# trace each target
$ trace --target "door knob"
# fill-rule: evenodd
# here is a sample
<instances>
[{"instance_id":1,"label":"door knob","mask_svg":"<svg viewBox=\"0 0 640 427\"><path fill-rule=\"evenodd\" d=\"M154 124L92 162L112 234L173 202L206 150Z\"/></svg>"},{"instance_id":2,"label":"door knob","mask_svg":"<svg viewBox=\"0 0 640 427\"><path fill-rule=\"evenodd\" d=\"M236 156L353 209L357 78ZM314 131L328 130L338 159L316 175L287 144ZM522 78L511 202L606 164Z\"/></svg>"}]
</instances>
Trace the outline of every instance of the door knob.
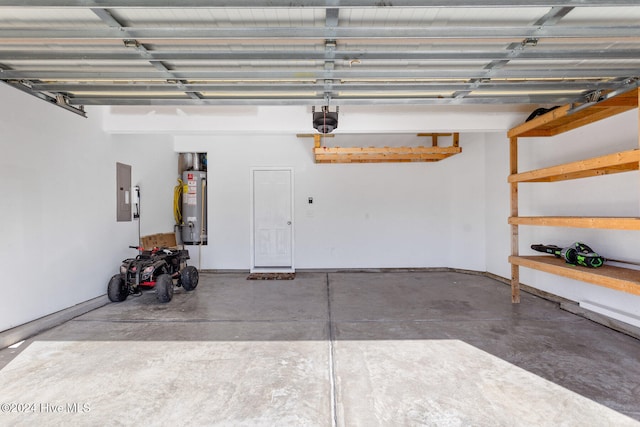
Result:
<instances>
[{"instance_id":1,"label":"door knob","mask_svg":"<svg viewBox=\"0 0 640 427\"><path fill-rule=\"evenodd\" d=\"M287 221L287 225L291 225L293 223L291 221Z\"/></svg>"}]
</instances>

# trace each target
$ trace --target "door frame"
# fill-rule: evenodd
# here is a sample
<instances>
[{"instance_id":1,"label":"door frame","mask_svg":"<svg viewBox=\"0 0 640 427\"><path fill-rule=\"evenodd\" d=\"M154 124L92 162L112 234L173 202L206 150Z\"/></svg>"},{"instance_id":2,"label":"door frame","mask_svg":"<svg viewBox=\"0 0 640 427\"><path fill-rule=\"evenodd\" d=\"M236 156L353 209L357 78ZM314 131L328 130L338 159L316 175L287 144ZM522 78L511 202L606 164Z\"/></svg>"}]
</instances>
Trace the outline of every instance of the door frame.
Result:
<instances>
[{"instance_id":1,"label":"door frame","mask_svg":"<svg viewBox=\"0 0 640 427\"><path fill-rule=\"evenodd\" d=\"M294 167L252 167L250 170L250 213L249 217L250 223L250 273L267 273L271 272L286 273L291 273L295 272L294 259L295 261L295 227L294 204ZM288 171L290 175L290 203L291 231L290 235L291 255L291 264L290 268L282 267L267 268L263 267L255 268L255 236L254 187L255 171Z\"/></svg>"}]
</instances>

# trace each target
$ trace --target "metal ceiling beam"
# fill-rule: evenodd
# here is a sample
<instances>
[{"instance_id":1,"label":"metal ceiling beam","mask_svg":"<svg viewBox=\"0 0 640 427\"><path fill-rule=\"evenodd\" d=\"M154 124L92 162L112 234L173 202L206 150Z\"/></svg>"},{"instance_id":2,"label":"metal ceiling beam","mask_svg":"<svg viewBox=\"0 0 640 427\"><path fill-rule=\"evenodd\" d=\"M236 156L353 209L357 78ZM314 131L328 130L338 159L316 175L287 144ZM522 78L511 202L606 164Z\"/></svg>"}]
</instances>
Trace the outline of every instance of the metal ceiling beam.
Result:
<instances>
[{"instance_id":1,"label":"metal ceiling beam","mask_svg":"<svg viewBox=\"0 0 640 427\"><path fill-rule=\"evenodd\" d=\"M114 18L110 11L102 8L92 8L91 11L97 16L106 24L110 27L115 28L119 28L123 26L119 21Z\"/></svg>"},{"instance_id":2,"label":"metal ceiling beam","mask_svg":"<svg viewBox=\"0 0 640 427\"><path fill-rule=\"evenodd\" d=\"M14 80L8 81L0 80L3 83L16 89L66 110L86 118L86 114L83 106L74 106L69 103L67 96L60 94L53 96L33 89L30 84L31 82L23 80ZM11 68L5 65L0 63L0 78L2 73L11 70Z\"/></svg>"},{"instance_id":3,"label":"metal ceiling beam","mask_svg":"<svg viewBox=\"0 0 640 427\"><path fill-rule=\"evenodd\" d=\"M74 103L79 106L75 106L71 104L66 96L60 96L54 97L34 90L25 83L18 81L3 81L3 83L42 100L86 118L86 113L81 103Z\"/></svg>"},{"instance_id":4,"label":"metal ceiling beam","mask_svg":"<svg viewBox=\"0 0 640 427\"><path fill-rule=\"evenodd\" d=\"M293 81L327 79L391 79L462 79L487 78L486 70L441 67L437 69L411 69L407 68L392 70L339 69L329 72L325 70L313 69L259 70L231 69L223 71L211 70L172 71L172 73L177 79L184 80L222 79L229 80L286 80ZM35 79L46 80L166 80L166 74L159 72L87 71L77 68L64 71L32 70L0 70L0 79L5 80ZM549 78L553 79L635 77L640 76L640 67L609 68L604 63L602 68L575 68L551 69L547 68L531 69L493 69L488 78L510 78L514 79Z\"/></svg>"},{"instance_id":5,"label":"metal ceiling beam","mask_svg":"<svg viewBox=\"0 0 640 427\"><path fill-rule=\"evenodd\" d=\"M332 39L326 39L324 45L324 68L327 73L329 73L335 70L335 53L337 46L336 40ZM325 12L325 27L337 27L339 23L339 8L327 8ZM323 89L324 105L328 106L330 102L331 92L331 86L335 83L333 79L327 78L323 80L324 85Z\"/></svg>"},{"instance_id":6,"label":"metal ceiling beam","mask_svg":"<svg viewBox=\"0 0 640 427\"><path fill-rule=\"evenodd\" d=\"M173 79L175 78L171 71L163 62L151 57L146 47L135 40L128 39L124 42L126 47L133 47L138 55L140 57L148 62L159 71L166 74L168 78ZM95 8L90 9L105 23L112 28L118 28L122 27L122 23L117 20L111 13L111 12L105 9ZM186 91L187 95L192 98L199 99L200 95L198 93Z\"/></svg>"},{"instance_id":7,"label":"metal ceiling beam","mask_svg":"<svg viewBox=\"0 0 640 427\"><path fill-rule=\"evenodd\" d=\"M507 48L507 52L508 58L504 59L494 60L492 61L484 67L487 71L487 75L497 68L502 68L515 58L519 58L524 52L524 49L530 45L528 43L533 42L536 46L539 38L535 37L528 37L519 43L511 43ZM538 27L547 27L555 25L558 22L572 10L575 8L571 7L563 7L557 6L552 8L548 12L536 21L534 25ZM456 93L456 97L464 97L471 91L463 91ZM478 79L475 83L482 81L482 79Z\"/></svg>"},{"instance_id":8,"label":"metal ceiling beam","mask_svg":"<svg viewBox=\"0 0 640 427\"><path fill-rule=\"evenodd\" d=\"M533 25L537 26L541 25L551 26L556 24L563 18L572 11L576 7L560 6L555 6L546 14L536 21Z\"/></svg>"},{"instance_id":9,"label":"metal ceiling beam","mask_svg":"<svg viewBox=\"0 0 640 427\"><path fill-rule=\"evenodd\" d=\"M351 98L337 97L333 100L339 105L382 105L386 104L393 105L449 105L478 104L564 104L576 101L581 97L535 96L511 96L493 97L440 98L434 97L355 97ZM140 98L93 97L72 99L72 102L77 102L86 105L128 105L147 106L151 105L164 106L191 105L317 105L323 101L322 97L313 98L235 97L207 98L195 100L188 98Z\"/></svg>"},{"instance_id":10,"label":"metal ceiling beam","mask_svg":"<svg viewBox=\"0 0 640 427\"><path fill-rule=\"evenodd\" d=\"M22 28L0 29L0 38L7 42L34 40L46 41L57 40L123 40L128 38L143 40L244 39L318 39L322 40L351 39L508 39L521 40L525 38L612 38L619 39L640 37L640 25L630 26L606 26L513 26L505 27L483 26L387 27L246 27L150 28L132 27L97 29L59 28L51 29L42 29Z\"/></svg>"},{"instance_id":11,"label":"metal ceiling beam","mask_svg":"<svg viewBox=\"0 0 640 427\"><path fill-rule=\"evenodd\" d=\"M121 93L134 92L138 93L147 92L183 92L185 88L191 91L204 92L287 92L318 91L326 88L324 83L297 84L277 83L243 83L234 83L185 84L180 86L170 83L159 83L155 84L139 83L108 84L100 83L33 83L32 88L39 91L68 92L116 92ZM569 92L580 90L613 89L620 87L620 82L578 81L566 81L542 82L507 82L501 83L481 82L477 86L477 90L488 91L562 91ZM471 83L440 83L384 82L377 83L367 83L363 84L349 83L335 83L328 88L334 91L360 91L371 92L376 91L385 92L400 91L404 92L445 91L452 91L468 89L477 85Z\"/></svg>"},{"instance_id":12,"label":"metal ceiling beam","mask_svg":"<svg viewBox=\"0 0 640 427\"><path fill-rule=\"evenodd\" d=\"M82 8L224 8L325 8L340 7L344 8L405 7L415 8L434 7L455 7L476 8L499 7L545 7L564 6L587 7L614 6L637 6L637 0L567 0L563 1L545 0L530 0L526 1L512 0L484 0L480 2L476 0L423 0L419 2L412 0L395 0L391 1L367 0L296 0L235 0L231 2L227 0L0 0L0 7L59 7Z\"/></svg>"},{"instance_id":13,"label":"metal ceiling beam","mask_svg":"<svg viewBox=\"0 0 640 427\"><path fill-rule=\"evenodd\" d=\"M56 51L51 49L43 50L26 50L23 46L23 50L0 50L0 61L150 61L247 61L266 60L270 61L285 60L326 60L326 52L317 50L291 51L282 50L270 51L249 50L245 51L211 50L190 51L186 50L177 51L171 50L146 50L147 55L143 59L138 52L117 50L101 51L90 50ZM333 59L348 61L356 59L363 60L413 60L417 61L434 60L442 61L498 60L516 59L510 51L471 50L467 51L399 50L338 50L334 50ZM517 60L549 60L553 61L582 60L640 59L640 49L590 49L580 50L580 46L577 42L574 49L568 50L564 49L552 50L546 49L524 50L517 56Z\"/></svg>"},{"instance_id":14,"label":"metal ceiling beam","mask_svg":"<svg viewBox=\"0 0 640 427\"><path fill-rule=\"evenodd\" d=\"M502 68L514 59L520 57L529 41L535 41L535 45L539 42L537 37L528 37L519 43L510 43L507 49L508 58L490 61L484 68L487 72L487 76L494 70L498 68ZM534 25L540 27L554 25L571 11L574 7L563 7L555 6L534 23ZM474 82L476 86L471 88L468 90L455 93L455 98L460 98L468 95L474 88L478 86L483 79L478 79Z\"/></svg>"},{"instance_id":15,"label":"metal ceiling beam","mask_svg":"<svg viewBox=\"0 0 640 427\"><path fill-rule=\"evenodd\" d=\"M0 28L0 59L10 66L0 68L0 79L11 86L84 116L84 110L73 105L329 105L393 104L398 105L528 104L556 104L573 102L594 91L615 90L640 76L640 49L580 49L580 40L624 40L631 42L640 39L640 25L607 25L604 21L588 27L577 25L555 25L575 8L611 6L640 7L638 0L570 0L566 1L474 0L240 0L230 1L214 0L0 0L0 8L15 7L18 11L28 8L90 9L106 24L103 29L67 24L36 28L22 27ZM325 9L324 23L306 26L216 27L201 23L194 27L159 24L155 27L127 27L118 18L118 8L180 9L189 8L280 8L285 9L308 8ZM542 7L534 23L520 26L455 25L451 26L339 26L339 12L349 8L436 8L523 8ZM211 50L150 50L154 40L185 40L209 40L251 43L250 38L282 45L280 51L236 45L237 51L224 51L219 44ZM402 45L406 39L427 40L460 40L460 46L448 45L447 50L397 49L391 43ZM579 40L571 49L529 49L532 43L545 38ZM376 40L372 48L338 50L338 45L346 40ZM310 41L302 50L287 50L286 43L293 39ZM478 40L498 42L505 50L473 49L484 44ZM58 52L43 49L59 43ZM122 48L106 47L115 39ZM579 65L567 65L565 61L583 61Z\"/></svg>"}]
</instances>

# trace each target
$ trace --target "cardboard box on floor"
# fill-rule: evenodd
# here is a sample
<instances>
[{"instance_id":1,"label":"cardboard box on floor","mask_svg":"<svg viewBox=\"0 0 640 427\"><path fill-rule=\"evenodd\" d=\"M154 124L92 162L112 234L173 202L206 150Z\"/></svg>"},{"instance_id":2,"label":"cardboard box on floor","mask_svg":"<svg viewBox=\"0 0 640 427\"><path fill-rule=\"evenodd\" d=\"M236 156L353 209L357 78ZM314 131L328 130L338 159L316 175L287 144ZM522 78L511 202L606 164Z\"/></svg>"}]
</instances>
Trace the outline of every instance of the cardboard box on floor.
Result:
<instances>
[{"instance_id":1,"label":"cardboard box on floor","mask_svg":"<svg viewBox=\"0 0 640 427\"><path fill-rule=\"evenodd\" d=\"M142 247L146 249L150 249L154 247L165 247L169 248L178 249L175 233L158 233L160 234L155 234L141 237L141 243Z\"/></svg>"}]
</instances>

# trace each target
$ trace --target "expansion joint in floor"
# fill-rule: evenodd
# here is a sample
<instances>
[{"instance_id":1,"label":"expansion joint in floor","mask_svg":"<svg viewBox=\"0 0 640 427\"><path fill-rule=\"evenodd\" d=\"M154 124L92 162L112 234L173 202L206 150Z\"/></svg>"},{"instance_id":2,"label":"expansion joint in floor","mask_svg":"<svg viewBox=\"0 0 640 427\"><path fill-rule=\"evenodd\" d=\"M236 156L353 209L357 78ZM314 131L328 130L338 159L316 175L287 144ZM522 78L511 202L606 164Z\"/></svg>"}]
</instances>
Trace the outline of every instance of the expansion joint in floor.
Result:
<instances>
[{"instance_id":1,"label":"expansion joint in floor","mask_svg":"<svg viewBox=\"0 0 640 427\"><path fill-rule=\"evenodd\" d=\"M332 318L331 295L331 291L329 275L327 272L326 277L326 286L327 308L328 330L328 334L329 338L328 342L329 352L328 356L329 360L328 362L330 385L330 394L332 427L337 427L337 395L335 365L335 347L334 349L335 338L334 327Z\"/></svg>"}]
</instances>

